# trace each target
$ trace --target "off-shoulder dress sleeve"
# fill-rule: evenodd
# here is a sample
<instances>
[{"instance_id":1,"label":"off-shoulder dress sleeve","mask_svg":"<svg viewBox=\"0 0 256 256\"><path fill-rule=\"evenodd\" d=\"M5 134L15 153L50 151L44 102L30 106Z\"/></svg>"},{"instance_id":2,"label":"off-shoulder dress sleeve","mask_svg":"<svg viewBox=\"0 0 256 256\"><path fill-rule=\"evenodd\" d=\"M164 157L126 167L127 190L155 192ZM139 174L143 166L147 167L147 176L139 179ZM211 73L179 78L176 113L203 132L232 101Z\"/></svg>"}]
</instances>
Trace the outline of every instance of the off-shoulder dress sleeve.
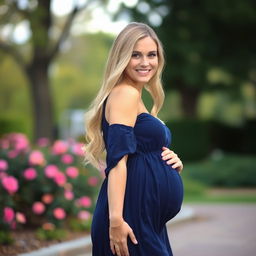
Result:
<instances>
[{"instance_id":1,"label":"off-shoulder dress sleeve","mask_svg":"<svg viewBox=\"0 0 256 256\"><path fill-rule=\"evenodd\" d=\"M106 177L107 177L111 169L115 167L122 158L126 155L135 153L137 144L136 142L136 138L134 134L134 129L132 126L128 126L123 124L113 124L109 126L108 131L106 147L107 154L106 159L107 166L105 170Z\"/></svg>"}]
</instances>

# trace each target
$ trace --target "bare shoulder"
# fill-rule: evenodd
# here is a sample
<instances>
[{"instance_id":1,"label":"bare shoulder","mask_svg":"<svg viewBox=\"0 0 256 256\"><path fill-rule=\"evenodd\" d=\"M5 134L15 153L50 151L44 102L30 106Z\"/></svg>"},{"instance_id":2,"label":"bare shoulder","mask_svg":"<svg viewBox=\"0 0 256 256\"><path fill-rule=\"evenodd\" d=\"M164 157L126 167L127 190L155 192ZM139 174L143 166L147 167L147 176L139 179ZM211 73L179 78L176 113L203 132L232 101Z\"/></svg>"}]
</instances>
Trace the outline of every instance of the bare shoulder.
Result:
<instances>
[{"instance_id":1,"label":"bare shoulder","mask_svg":"<svg viewBox=\"0 0 256 256\"><path fill-rule=\"evenodd\" d=\"M127 85L118 85L112 90L109 96L107 107L107 116L110 124L111 123L120 123L130 125L134 125L137 116L139 103L140 95L139 91L135 88L131 86Z\"/></svg>"},{"instance_id":2,"label":"bare shoulder","mask_svg":"<svg viewBox=\"0 0 256 256\"><path fill-rule=\"evenodd\" d=\"M133 100L135 101L139 100L140 95L138 90L132 86L123 84L124 85L119 85L113 88L113 89L110 96L116 100L122 99L126 99L129 98L129 100Z\"/></svg>"}]
</instances>

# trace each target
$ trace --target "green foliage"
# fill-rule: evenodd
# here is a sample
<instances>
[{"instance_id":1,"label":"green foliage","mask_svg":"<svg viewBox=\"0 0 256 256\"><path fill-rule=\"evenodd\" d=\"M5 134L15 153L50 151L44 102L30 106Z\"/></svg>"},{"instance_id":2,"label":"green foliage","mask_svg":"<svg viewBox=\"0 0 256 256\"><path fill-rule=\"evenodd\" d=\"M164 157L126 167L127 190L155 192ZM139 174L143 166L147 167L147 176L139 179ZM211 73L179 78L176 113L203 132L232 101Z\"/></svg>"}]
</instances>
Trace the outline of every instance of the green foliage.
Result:
<instances>
[{"instance_id":1,"label":"green foliage","mask_svg":"<svg viewBox=\"0 0 256 256\"><path fill-rule=\"evenodd\" d=\"M234 127L227 125L222 124L218 122L211 122L210 127L210 131L212 144L212 148L217 148L222 150L226 152L241 154L245 154L249 155L252 154L256 154L256 146L255 148L256 134L255 132L256 128L256 120L247 120L242 126Z\"/></svg>"},{"instance_id":2,"label":"green foliage","mask_svg":"<svg viewBox=\"0 0 256 256\"><path fill-rule=\"evenodd\" d=\"M255 194L247 195L211 195L207 193L203 193L205 194L195 195L186 195L184 199L184 202L187 203L256 203L256 198Z\"/></svg>"},{"instance_id":3,"label":"green foliage","mask_svg":"<svg viewBox=\"0 0 256 256\"><path fill-rule=\"evenodd\" d=\"M188 175L184 174L184 177L182 177L183 182L184 186L184 196L185 198L191 196L196 196L204 194L206 190L206 186L201 182L190 178L186 177ZM187 168L185 168L184 173L185 173Z\"/></svg>"},{"instance_id":4,"label":"green foliage","mask_svg":"<svg viewBox=\"0 0 256 256\"><path fill-rule=\"evenodd\" d=\"M36 236L41 240L61 240L67 237L67 231L63 229L43 230L45 229L39 228L36 232Z\"/></svg>"},{"instance_id":5,"label":"green foliage","mask_svg":"<svg viewBox=\"0 0 256 256\"><path fill-rule=\"evenodd\" d=\"M176 153L180 156L183 161L193 161L201 159L205 157L209 154L211 145L210 136L210 129L209 131L210 126L209 122L198 120L192 120L189 119L185 120L178 120L168 121L166 124L170 129L173 135L172 138L172 142L171 146Z\"/></svg>"},{"instance_id":6,"label":"green foliage","mask_svg":"<svg viewBox=\"0 0 256 256\"><path fill-rule=\"evenodd\" d=\"M24 122L25 121L20 118L19 118L12 116L4 116L0 117L0 136L4 135L4 134L12 132L18 132L25 133L27 129L25 128L27 128Z\"/></svg>"},{"instance_id":7,"label":"green foliage","mask_svg":"<svg viewBox=\"0 0 256 256\"><path fill-rule=\"evenodd\" d=\"M56 141L51 145L48 140L44 138L38 141L38 144L32 146L23 134L6 134L0 141L0 230L7 230L18 227L23 228L29 227L36 228L41 227L45 232L38 232L47 239L57 236L59 234L56 230L61 227L65 227L70 218L81 220L82 227L89 227L91 220L91 216L95 206L95 199L101 179L101 175L99 171L93 168L83 168L82 163L84 154L81 148L83 144L72 141ZM53 232L46 231L53 230Z\"/></svg>"},{"instance_id":8,"label":"green foliage","mask_svg":"<svg viewBox=\"0 0 256 256\"><path fill-rule=\"evenodd\" d=\"M202 91L225 91L234 97L238 100L242 100L241 94L238 88L245 82L250 82L255 83L255 72L256 64L255 60L256 52L256 38L253 33L256 22L256 6L255 1L249 0L239 1L241 0L218 0L214 1L210 0L189 1L185 0L146 0L138 2L134 7L130 8L124 5L118 16L122 17L124 13L132 18L132 20L144 22L151 25L155 30L163 44L167 63L163 77L167 89L171 90L175 89L179 91L182 96L182 104L185 116L196 116L196 109L198 100ZM241 108L246 108L242 104Z\"/></svg>"},{"instance_id":9,"label":"green foliage","mask_svg":"<svg viewBox=\"0 0 256 256\"><path fill-rule=\"evenodd\" d=\"M196 161L204 159L215 149L219 149L223 151L235 154L254 155L256 151L255 143L256 139L256 122L253 120L247 120L242 126L234 127L220 123L220 122L201 120L182 119L180 120L171 120L165 123L170 129L173 136L171 146L174 151L180 156L183 161Z\"/></svg>"},{"instance_id":10,"label":"green foliage","mask_svg":"<svg viewBox=\"0 0 256 256\"><path fill-rule=\"evenodd\" d=\"M11 235L10 232L6 231L1 231L0 229L0 246L1 244L4 245L9 245L13 244L14 240Z\"/></svg>"},{"instance_id":11,"label":"green foliage","mask_svg":"<svg viewBox=\"0 0 256 256\"><path fill-rule=\"evenodd\" d=\"M0 91L0 114L1 112L0 121L0 136L4 133L15 132L22 132L27 134L32 139L32 118L31 103L29 97L29 90L27 81L24 75L13 59L5 54L0 54L0 78L1 82Z\"/></svg>"},{"instance_id":12,"label":"green foliage","mask_svg":"<svg viewBox=\"0 0 256 256\"><path fill-rule=\"evenodd\" d=\"M91 227L91 220L92 222L91 218L87 220L71 219L68 224L70 228L74 231L90 231Z\"/></svg>"},{"instance_id":13,"label":"green foliage","mask_svg":"<svg viewBox=\"0 0 256 256\"><path fill-rule=\"evenodd\" d=\"M186 170L188 177L201 182L204 184L211 186L226 187L256 187L256 175L255 177L256 169L256 156L229 155L224 155L220 152L215 152L212 157L200 162L196 163L186 164Z\"/></svg>"},{"instance_id":14,"label":"green foliage","mask_svg":"<svg viewBox=\"0 0 256 256\"><path fill-rule=\"evenodd\" d=\"M63 54L56 59L50 73L51 84L51 88L53 96L55 120L56 124L60 118L63 111L69 108L78 108L85 109L89 105L99 88L101 84L104 68L107 57L108 51L113 40L111 36L100 33L98 34L89 34L81 36L73 37L71 47ZM1 60L0 63L0 77L1 81L0 94L0 110L1 114L0 118L5 122L4 126L0 125L0 134L11 132L23 132L31 138L33 137L32 131L33 121L29 91L29 84L24 75L12 58L5 54L0 53ZM25 45L20 47L24 48L24 54L29 55Z\"/></svg>"},{"instance_id":15,"label":"green foliage","mask_svg":"<svg viewBox=\"0 0 256 256\"><path fill-rule=\"evenodd\" d=\"M103 74L108 52L110 48L113 38L105 34L100 33L98 34L90 34L78 37L72 38L72 47L67 52L57 59L56 64L56 68L52 74L52 80L53 94L56 104L57 119L66 108L79 108L84 109L88 107L101 85Z\"/></svg>"},{"instance_id":16,"label":"green foliage","mask_svg":"<svg viewBox=\"0 0 256 256\"><path fill-rule=\"evenodd\" d=\"M248 70L255 68L255 48L256 38L251 36L256 19L256 13L255 2L251 0L240 1L220 0L213 1L209 0L201 0L196 2L184 0L146 0L134 7L128 8L123 5L122 11L128 13L134 20L145 22L154 27L164 45L167 59L167 63L172 63L172 65L167 65L165 75L166 80L171 87L176 86L181 89L179 86L203 88L211 82L207 80L206 74L208 70L219 68L227 76L231 78L229 84L235 84L239 81L231 79L235 78L239 80L248 80ZM227 79L222 79L214 82L219 85L223 85L227 83ZM148 15L144 14L145 4L149 7ZM154 19L154 15L159 17Z\"/></svg>"}]
</instances>

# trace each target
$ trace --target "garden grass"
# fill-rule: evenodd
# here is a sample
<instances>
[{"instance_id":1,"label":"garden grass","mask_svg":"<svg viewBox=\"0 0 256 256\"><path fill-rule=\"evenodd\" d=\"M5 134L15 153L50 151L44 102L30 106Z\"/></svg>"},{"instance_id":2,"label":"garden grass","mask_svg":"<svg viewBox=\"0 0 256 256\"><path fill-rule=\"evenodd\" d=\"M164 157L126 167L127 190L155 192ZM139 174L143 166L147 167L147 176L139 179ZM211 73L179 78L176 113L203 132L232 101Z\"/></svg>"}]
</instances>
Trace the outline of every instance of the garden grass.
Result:
<instances>
[{"instance_id":1,"label":"garden grass","mask_svg":"<svg viewBox=\"0 0 256 256\"><path fill-rule=\"evenodd\" d=\"M250 191L246 191L246 193L241 192L243 191L238 191L237 193L233 190L231 188L230 192L228 189L222 192L221 189L219 193L213 193L211 189L209 189L204 193L196 195L187 195L185 194L184 198L184 202L187 203L256 203L256 193L254 189Z\"/></svg>"}]
</instances>

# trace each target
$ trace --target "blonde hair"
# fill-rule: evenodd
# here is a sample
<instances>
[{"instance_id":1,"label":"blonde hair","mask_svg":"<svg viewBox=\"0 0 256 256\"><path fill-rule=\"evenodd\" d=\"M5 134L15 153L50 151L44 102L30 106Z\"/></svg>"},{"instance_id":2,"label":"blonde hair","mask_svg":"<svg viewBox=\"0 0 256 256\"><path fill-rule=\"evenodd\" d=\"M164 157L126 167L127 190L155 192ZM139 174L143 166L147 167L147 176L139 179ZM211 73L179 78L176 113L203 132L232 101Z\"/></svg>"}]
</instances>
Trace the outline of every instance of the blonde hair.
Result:
<instances>
[{"instance_id":1,"label":"blonde hair","mask_svg":"<svg viewBox=\"0 0 256 256\"><path fill-rule=\"evenodd\" d=\"M84 147L85 157L85 162L86 164L90 163L98 168L101 161L101 156L105 149L105 146L102 134L101 126L103 107L103 103L112 90L123 78L123 73L129 62L135 45L137 41L146 37L150 37L156 42L158 49L158 68L155 74L145 86L145 88L151 95L153 99L153 106L151 112L152 115L156 117L163 104L164 98L164 93L161 81L161 76L164 64L164 57L162 45L154 31L147 25L142 23L132 22L125 27L119 34L112 45L106 65L105 72L102 85L96 97L90 106L85 116L86 144Z\"/></svg>"}]
</instances>

